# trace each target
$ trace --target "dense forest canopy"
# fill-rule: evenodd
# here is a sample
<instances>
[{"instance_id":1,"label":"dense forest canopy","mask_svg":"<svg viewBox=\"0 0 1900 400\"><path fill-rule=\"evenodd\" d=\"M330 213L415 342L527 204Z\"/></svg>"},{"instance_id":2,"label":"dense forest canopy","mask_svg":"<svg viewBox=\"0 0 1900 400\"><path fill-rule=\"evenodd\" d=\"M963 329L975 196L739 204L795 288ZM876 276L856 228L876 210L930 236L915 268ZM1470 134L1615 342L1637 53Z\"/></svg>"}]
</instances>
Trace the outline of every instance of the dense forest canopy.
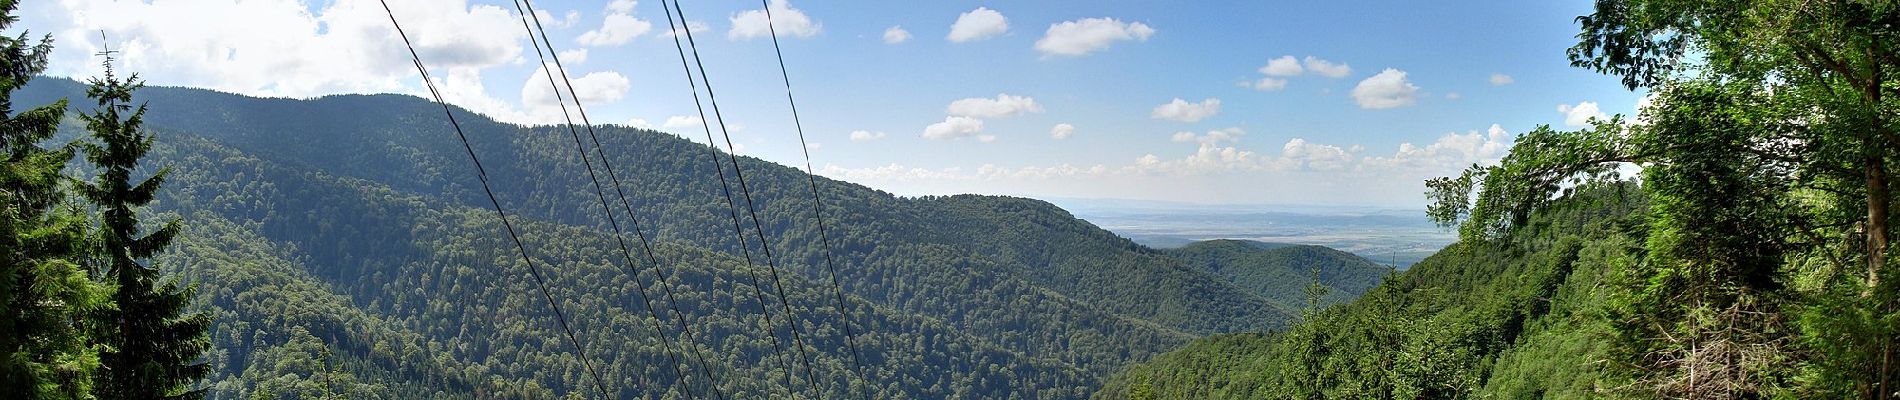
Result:
<instances>
[{"instance_id":1,"label":"dense forest canopy","mask_svg":"<svg viewBox=\"0 0 1900 400\"><path fill-rule=\"evenodd\" d=\"M1599 0L1594 13L1580 18L1579 43L1568 52L1574 65L1620 77L1626 86L1650 90L1650 99L1634 118L1612 117L1580 130L1537 129L1519 136L1509 155L1496 165L1474 165L1460 175L1427 181L1431 218L1461 232L1461 241L1352 303L1322 311L1286 332L1261 336L1215 336L1111 377L1097 397L1341 398L1584 397L1677 398L1900 398L1900 295L1889 258L1893 197L1890 175L1900 140L1900 4L1878 1L1801 1Z\"/></svg>"},{"instance_id":2,"label":"dense forest canopy","mask_svg":"<svg viewBox=\"0 0 1900 400\"><path fill-rule=\"evenodd\" d=\"M818 382L812 390L775 363L772 333L789 334L779 313L767 324L753 300L746 270L764 267L743 262L705 147L662 132L598 125L602 146L627 183L632 207L650 236L693 334L685 338L671 326L660 337L631 286L662 293L656 281L627 276L605 216L583 167L565 128L508 125L453 108L536 264L547 266L549 287L616 398L676 398L713 388L739 399L765 396L915 398L1086 398L1103 375L1206 334L1280 329L1297 317L1306 285L1324 286L1340 302L1372 285L1389 269L1347 253L1309 247L1232 249L1212 258L1139 246L1041 201L976 195L908 198L818 177L848 312L836 313L803 171L740 156L785 278L786 301L802 325ZM205 378L190 386L213 398L546 398L588 394L590 380L484 199L459 142L428 100L396 95L348 95L305 100L254 98L194 89L152 87L133 92L150 148L134 176L163 173L164 183L139 212L156 222L180 220L172 246L153 255L159 270L196 289L191 302L210 317ZM11 95L13 104L51 104L86 95L85 84L40 76ZM84 120L54 118L38 143L55 147L79 138ZM841 339L845 323L853 324L863 356L862 379ZM668 346L706 355L707 367L688 358L682 375ZM1261 281L1256 276L1294 276L1292 285ZM99 169L79 164L63 171L76 177Z\"/></svg>"}]
</instances>

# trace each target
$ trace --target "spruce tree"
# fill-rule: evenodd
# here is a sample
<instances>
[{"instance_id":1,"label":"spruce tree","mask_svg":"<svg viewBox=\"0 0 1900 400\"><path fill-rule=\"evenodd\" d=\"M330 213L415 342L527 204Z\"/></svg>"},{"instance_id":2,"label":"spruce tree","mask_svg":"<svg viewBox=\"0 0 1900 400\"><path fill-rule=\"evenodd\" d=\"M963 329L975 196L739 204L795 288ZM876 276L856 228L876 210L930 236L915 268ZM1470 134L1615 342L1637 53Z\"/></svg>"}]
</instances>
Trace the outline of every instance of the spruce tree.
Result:
<instances>
[{"instance_id":1,"label":"spruce tree","mask_svg":"<svg viewBox=\"0 0 1900 400\"><path fill-rule=\"evenodd\" d=\"M88 346L82 331L81 316L102 304L103 289L91 281L76 260L87 225L84 214L70 203L60 173L74 155L70 146L42 147L56 132L67 108L65 100L15 113L9 95L43 70L52 45L50 35L35 42L24 33L14 37L0 36L0 386L8 397L32 399L85 398L98 363L97 351ZM0 31L19 21L12 15L18 1L0 0Z\"/></svg>"},{"instance_id":2,"label":"spruce tree","mask_svg":"<svg viewBox=\"0 0 1900 400\"><path fill-rule=\"evenodd\" d=\"M94 393L101 399L194 399L204 397L203 388L192 389L191 384L208 374L210 367L199 359L209 347L210 316L203 313L185 313L193 293L174 278L162 278L155 268L142 264L167 246L179 231L179 220L166 221L161 228L142 236L137 209L151 202L167 174L163 168L144 180L133 183L139 161L152 146L152 135L140 129L146 105L131 106L133 92L143 86L135 74L122 80L113 74L111 53L107 51L104 77L91 80L87 95L97 101L98 109L81 116L94 141L82 145L86 159L98 169L96 180L79 185L79 191L101 213L97 261L108 284L117 286L112 298L116 306L99 313L94 321L99 343L106 346L101 352L103 370L97 377Z\"/></svg>"}]
</instances>

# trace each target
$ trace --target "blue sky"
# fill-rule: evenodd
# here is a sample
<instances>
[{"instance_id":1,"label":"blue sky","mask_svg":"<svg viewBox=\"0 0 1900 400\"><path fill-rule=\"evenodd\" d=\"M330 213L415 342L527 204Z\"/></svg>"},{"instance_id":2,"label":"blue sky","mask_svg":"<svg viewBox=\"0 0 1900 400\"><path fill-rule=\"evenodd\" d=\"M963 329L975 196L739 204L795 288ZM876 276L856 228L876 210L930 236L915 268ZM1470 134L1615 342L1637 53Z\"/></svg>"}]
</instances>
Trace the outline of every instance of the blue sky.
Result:
<instances>
[{"instance_id":1,"label":"blue sky","mask_svg":"<svg viewBox=\"0 0 1900 400\"><path fill-rule=\"evenodd\" d=\"M1575 17L1589 12L1589 1L1360 2L973 2L799 1L772 5L815 162L823 174L907 195L961 193L1144 199L1218 203L1272 203L1421 206L1422 179L1501 157L1512 136L1544 123L1570 129L1596 113L1629 114L1643 94L1625 91L1614 79L1569 66L1563 51L1574 43ZM337 93L419 93L420 84L375 1L223 0L58 0L25 4L23 27L58 35L53 75L93 75L100 29L127 51L124 65L156 84L203 87L262 96L306 97ZM543 2L553 40L597 123L638 124L699 138L699 129L680 123L694 112L659 2ZM559 121L512 2L436 0L400 2L396 11L456 104L522 124ZM686 2L700 50L742 153L797 166L801 162L769 38L753 36L758 1ZM894 26L907 32L907 41L886 40ZM1072 127L1064 138L1051 133L1060 123ZM959 40L951 32L967 14Z\"/></svg>"}]
</instances>

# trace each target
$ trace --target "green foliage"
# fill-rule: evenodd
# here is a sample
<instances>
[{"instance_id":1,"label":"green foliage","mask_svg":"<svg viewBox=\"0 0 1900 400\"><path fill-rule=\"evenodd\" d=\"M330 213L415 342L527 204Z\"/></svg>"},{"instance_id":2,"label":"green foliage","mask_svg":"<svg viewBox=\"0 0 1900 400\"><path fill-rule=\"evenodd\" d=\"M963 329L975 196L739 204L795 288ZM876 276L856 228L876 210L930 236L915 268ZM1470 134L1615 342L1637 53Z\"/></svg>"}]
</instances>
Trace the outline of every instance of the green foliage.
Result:
<instances>
[{"instance_id":1,"label":"green foliage","mask_svg":"<svg viewBox=\"0 0 1900 400\"><path fill-rule=\"evenodd\" d=\"M1390 272L1391 268L1353 254L1321 246L1301 245L1279 245L1240 240L1211 240L1197 242L1175 249L1163 250L1167 255L1183 259L1191 266L1223 278L1268 300L1281 309L1296 310L1307 306L1306 290L1309 283L1316 283L1327 291L1321 298L1325 304L1342 303L1363 294Z\"/></svg>"},{"instance_id":2,"label":"green foliage","mask_svg":"<svg viewBox=\"0 0 1900 400\"><path fill-rule=\"evenodd\" d=\"M76 262L86 250L80 246L87 232L88 216L69 203L61 172L74 155L69 147L41 147L54 136L67 104L62 100L16 113L11 96L43 69L51 49L50 35L35 42L24 33L16 37L0 37L0 384L10 396L28 399L86 399L99 365L98 349L87 344L79 319L104 304L105 288L93 283L83 267ZM19 3L0 0L0 30L11 26L18 20L12 14Z\"/></svg>"},{"instance_id":3,"label":"green foliage","mask_svg":"<svg viewBox=\"0 0 1900 400\"><path fill-rule=\"evenodd\" d=\"M194 399L204 397L203 389L190 387L211 370L198 358L210 345L205 334L212 323L208 314L187 312L193 294L174 279L162 279L157 269L140 264L170 245L181 226L175 218L143 236L137 209L153 201L165 179L165 168L135 184L131 176L152 145L152 136L141 128L146 106L130 107L133 92L143 86L135 75L122 80L114 76L108 56L105 77L93 81L86 94L99 102L97 111L80 116L95 142L82 142L86 158L99 172L95 180L78 184L78 193L93 204L101 214L97 246L102 251L91 258L102 259L94 268L113 289L111 305L91 315L92 339L103 346L99 355L104 373L99 375L92 392L103 399Z\"/></svg>"},{"instance_id":4,"label":"green foliage","mask_svg":"<svg viewBox=\"0 0 1900 400\"><path fill-rule=\"evenodd\" d=\"M1205 334L1284 328L1297 314L1280 299L1298 301L1308 262L1325 262L1321 277L1337 288L1368 288L1378 279L1357 262L1318 248L1290 251L1272 263L1301 273L1291 292L1242 285L1181 256L1136 245L1038 200L988 196L903 198L834 180L818 179L850 314L866 364L862 381L850 368L811 210L802 172L755 159L741 158L786 281L794 313L805 329L819 382L815 390L786 385L750 289L739 251L705 148L664 133L600 126L601 140L622 178L694 333L679 343L706 355L720 387L733 398L785 397L851 398L868 389L874 398L1079 398L1089 396L1104 374ZM581 368L490 213L460 147L424 101L402 96L339 96L307 101L247 98L198 90L153 88L138 93L154 110L144 122L164 134L152 145L151 161L172 166L152 209L182 217L188 228L156 264L197 285L197 301L215 316L208 394L217 398L319 396L418 398L548 398L584 394ZM585 176L561 173L582 168L564 131L499 124L456 109L500 196L555 291L618 397L683 398L661 340L679 340L681 331L653 338L647 315L636 299ZM47 80L29 89L36 98L75 94L71 82ZM686 383L707 392L698 362L688 362ZM647 275L648 293L663 290Z\"/></svg>"},{"instance_id":5,"label":"green foliage","mask_svg":"<svg viewBox=\"0 0 1900 400\"><path fill-rule=\"evenodd\" d=\"M1386 281L1355 301L1324 309L1287 331L1272 334L1213 336L1128 368L1107 379L1095 399L1125 399L1133 384L1148 383L1161 398L1218 398L1239 399L1539 397L1544 396L1596 397L1622 382L1608 364L1588 362L1609 334L1600 309L1607 297L1604 279L1639 253L1646 200L1626 182L1589 185L1527 218L1524 227L1503 240L1513 246L1477 241L1459 242Z\"/></svg>"}]
</instances>

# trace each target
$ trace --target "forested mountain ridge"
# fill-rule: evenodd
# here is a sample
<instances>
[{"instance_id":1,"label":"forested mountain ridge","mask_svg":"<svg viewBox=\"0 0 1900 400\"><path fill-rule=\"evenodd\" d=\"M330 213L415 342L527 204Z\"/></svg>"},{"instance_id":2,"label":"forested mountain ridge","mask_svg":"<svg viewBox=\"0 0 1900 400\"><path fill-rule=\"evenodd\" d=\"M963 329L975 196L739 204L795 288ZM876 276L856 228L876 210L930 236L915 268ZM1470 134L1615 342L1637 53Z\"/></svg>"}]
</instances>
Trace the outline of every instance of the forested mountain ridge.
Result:
<instances>
[{"instance_id":1,"label":"forested mountain ridge","mask_svg":"<svg viewBox=\"0 0 1900 400\"><path fill-rule=\"evenodd\" d=\"M1631 381L1600 360L1606 355L1602 338L1609 334L1601 313L1617 266L1639 258L1649 199L1632 183L1590 187L1574 198L1551 206L1529 219L1526 229L1499 243L1460 242L1391 277L1352 302L1309 312L1302 322L1289 330L1268 334L1216 334L1123 370L1107 380L1095 399L1432 398L1585 398L1618 395L1613 389Z\"/></svg>"},{"instance_id":2,"label":"forested mountain ridge","mask_svg":"<svg viewBox=\"0 0 1900 400\"><path fill-rule=\"evenodd\" d=\"M1305 288L1311 284L1318 284L1326 293L1320 300L1325 304L1339 303L1359 297L1378 283L1384 275L1394 272L1392 268L1352 254L1321 246L1272 243L1243 240L1210 240L1197 242L1179 248L1164 250L1167 254L1187 260L1193 265L1264 297L1285 309L1296 310L1306 307Z\"/></svg>"},{"instance_id":3,"label":"forested mountain ridge","mask_svg":"<svg viewBox=\"0 0 1900 400\"><path fill-rule=\"evenodd\" d=\"M161 133L150 163L174 168L157 207L185 216L190 238L163 260L192 277L216 312L214 395L357 393L366 396L555 396L580 390L585 378L545 310L484 206L462 150L429 102L401 95L335 96L311 100L258 99L193 89L149 88L138 94L153 107L146 126ZM1086 396L1105 372L1204 334L1282 328L1295 310L1172 256L1134 244L1041 201L988 196L905 198L821 178L832 237L873 388L856 387L831 303L800 171L742 157L780 266L791 272L786 286L813 349L821 387L810 392L783 379L742 279L725 207L704 147L667 134L601 126L602 137L647 231L658 240L666 266L697 337L727 392L760 396L791 391L822 398L849 397L864 389L891 398L982 397L1078 398ZM506 209L524 219L524 240L545 267L600 366L631 397L679 396L659 341L653 337L617 257L566 131L554 127L520 128L468 114L463 120ZM76 82L43 77L15 95L14 102L27 104L80 94ZM650 294L660 293L649 275L642 275Z\"/></svg>"}]
</instances>

